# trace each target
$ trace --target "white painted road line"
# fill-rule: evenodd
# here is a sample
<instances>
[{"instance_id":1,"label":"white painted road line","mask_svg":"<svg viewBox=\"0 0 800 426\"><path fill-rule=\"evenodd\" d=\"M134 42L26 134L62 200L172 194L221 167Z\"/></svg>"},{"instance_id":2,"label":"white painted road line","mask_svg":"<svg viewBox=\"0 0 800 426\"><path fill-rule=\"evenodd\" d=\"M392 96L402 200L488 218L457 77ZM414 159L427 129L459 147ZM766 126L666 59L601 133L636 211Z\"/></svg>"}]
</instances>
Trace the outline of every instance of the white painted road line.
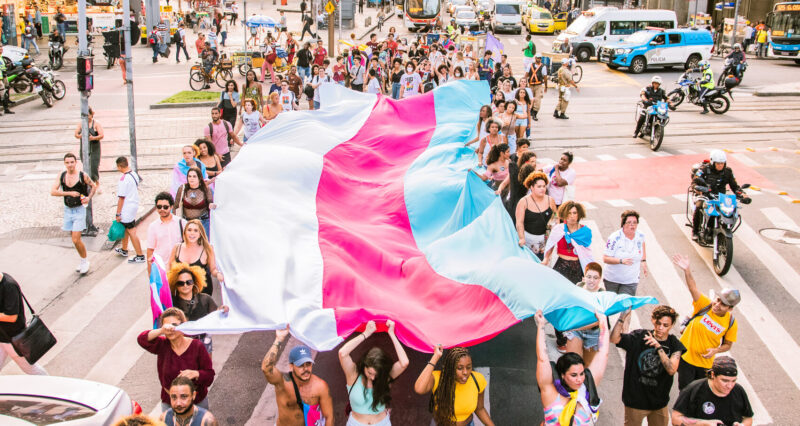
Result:
<instances>
[{"instance_id":1,"label":"white painted road line","mask_svg":"<svg viewBox=\"0 0 800 426\"><path fill-rule=\"evenodd\" d=\"M743 164L750 167L755 167L759 166L759 163L752 159L747 155L739 153L734 153L736 154L731 154L732 157Z\"/></svg>"},{"instance_id":2,"label":"white painted road line","mask_svg":"<svg viewBox=\"0 0 800 426\"><path fill-rule=\"evenodd\" d=\"M641 217L638 229L645 235L648 269L654 281L664 295L665 300L660 301L670 306L678 312L681 318L690 314L692 310L691 297L684 281L673 264L670 258L660 245L653 232L645 219ZM739 370L742 374L738 376L737 382L745 388L754 411L754 422L759 425L773 423L772 419L759 397L747 379L745 373L739 365Z\"/></svg>"},{"instance_id":3,"label":"white painted road line","mask_svg":"<svg viewBox=\"0 0 800 426\"><path fill-rule=\"evenodd\" d=\"M663 157L672 156L673 154L667 152L659 151L655 151L651 153L653 154L652 155L660 157Z\"/></svg>"},{"instance_id":4,"label":"white painted road line","mask_svg":"<svg viewBox=\"0 0 800 426\"><path fill-rule=\"evenodd\" d=\"M621 199L613 199L611 200L606 200L606 204L607 203L613 207L628 207L633 205L629 202L625 200Z\"/></svg>"},{"instance_id":5,"label":"white painted road line","mask_svg":"<svg viewBox=\"0 0 800 426\"><path fill-rule=\"evenodd\" d=\"M574 156L573 161L573 162L578 163L583 162L587 162L587 160L583 157L578 156Z\"/></svg>"},{"instance_id":6,"label":"white painted road line","mask_svg":"<svg viewBox=\"0 0 800 426\"><path fill-rule=\"evenodd\" d=\"M581 203L584 207L584 209L589 210L597 209L597 207L593 204L589 202L585 201L582 201Z\"/></svg>"},{"instance_id":7,"label":"white painted road line","mask_svg":"<svg viewBox=\"0 0 800 426\"><path fill-rule=\"evenodd\" d=\"M742 219L738 230L735 235L735 238L740 240L761 262L796 301L800 304L800 274L774 249Z\"/></svg>"},{"instance_id":8,"label":"white painted road line","mask_svg":"<svg viewBox=\"0 0 800 426\"><path fill-rule=\"evenodd\" d=\"M795 361L800 359L800 347L782 325L774 316L740 275L733 265L724 277L720 277L713 273L711 250L692 243L692 245L703 260L720 286L738 289L741 294L741 300L736 309L742 313L738 318L746 318L766 347L786 373L788 378L800 389L800 365ZM681 215L672 215L674 221L686 238L690 238L690 230L683 225L685 218Z\"/></svg>"},{"instance_id":9,"label":"white painted road line","mask_svg":"<svg viewBox=\"0 0 800 426\"><path fill-rule=\"evenodd\" d=\"M800 227L787 215L780 209L776 207L769 207L767 208L762 208L761 211L767 218L775 227L780 228L791 230L796 232L800 232Z\"/></svg>"},{"instance_id":10,"label":"white painted road line","mask_svg":"<svg viewBox=\"0 0 800 426\"><path fill-rule=\"evenodd\" d=\"M627 156L625 157L632 159L642 159L646 158L645 156L640 154L634 153L629 153L624 155Z\"/></svg>"},{"instance_id":11,"label":"white painted road line","mask_svg":"<svg viewBox=\"0 0 800 426\"><path fill-rule=\"evenodd\" d=\"M657 205L666 204L666 201L662 200L661 198L655 197L641 197L641 200L650 205Z\"/></svg>"},{"instance_id":12,"label":"white painted road line","mask_svg":"<svg viewBox=\"0 0 800 426\"><path fill-rule=\"evenodd\" d=\"M683 154L690 155L697 154L697 152L693 150L689 149L680 149L677 151Z\"/></svg>"},{"instance_id":13,"label":"white painted road line","mask_svg":"<svg viewBox=\"0 0 800 426\"><path fill-rule=\"evenodd\" d=\"M139 346L136 340L139 333L152 327L152 311L148 308L131 326L120 338L117 342L94 366L84 378L86 379L117 386L144 353Z\"/></svg>"},{"instance_id":14,"label":"white painted road line","mask_svg":"<svg viewBox=\"0 0 800 426\"><path fill-rule=\"evenodd\" d=\"M600 154L596 156L602 161L612 161L617 159L613 156L608 154Z\"/></svg>"}]
</instances>

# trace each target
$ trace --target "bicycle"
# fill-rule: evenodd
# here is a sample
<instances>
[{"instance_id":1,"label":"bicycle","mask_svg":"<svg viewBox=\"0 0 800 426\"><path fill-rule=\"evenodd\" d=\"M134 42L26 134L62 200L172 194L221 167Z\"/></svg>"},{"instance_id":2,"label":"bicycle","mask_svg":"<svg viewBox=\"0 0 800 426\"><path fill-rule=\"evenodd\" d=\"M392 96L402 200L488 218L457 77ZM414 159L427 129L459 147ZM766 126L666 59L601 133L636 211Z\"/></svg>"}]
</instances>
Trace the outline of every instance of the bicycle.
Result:
<instances>
[{"instance_id":1,"label":"bicycle","mask_svg":"<svg viewBox=\"0 0 800 426\"><path fill-rule=\"evenodd\" d=\"M233 79L232 68L232 64L226 63L224 60L214 64L209 73L206 73L201 62L197 62L190 68L190 87L195 91L199 91L204 89L206 85L213 81L221 88L225 88L226 82Z\"/></svg>"}]
</instances>

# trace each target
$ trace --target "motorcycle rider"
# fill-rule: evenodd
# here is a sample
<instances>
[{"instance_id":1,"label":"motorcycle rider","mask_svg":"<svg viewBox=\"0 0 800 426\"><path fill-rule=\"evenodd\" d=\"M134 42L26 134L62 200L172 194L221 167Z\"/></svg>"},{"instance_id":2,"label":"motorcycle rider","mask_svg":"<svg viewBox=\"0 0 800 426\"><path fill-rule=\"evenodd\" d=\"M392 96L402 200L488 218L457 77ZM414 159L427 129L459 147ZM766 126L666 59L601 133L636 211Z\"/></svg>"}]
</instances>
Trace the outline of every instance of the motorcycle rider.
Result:
<instances>
[{"instance_id":1,"label":"motorcycle rider","mask_svg":"<svg viewBox=\"0 0 800 426\"><path fill-rule=\"evenodd\" d=\"M735 179L732 169L726 165L727 158L725 152L721 150L713 150L710 154L710 162L703 164L697 172L695 176L703 179L712 194L725 193L727 185L738 196L742 196L742 203L749 204L751 200L742 190ZM694 241L698 239L703 220L703 216L704 200L700 199L695 201L695 208L692 221L692 237ZM696 190L694 194L700 194Z\"/></svg>"},{"instance_id":2,"label":"motorcycle rider","mask_svg":"<svg viewBox=\"0 0 800 426\"><path fill-rule=\"evenodd\" d=\"M651 80L651 84L642 89L640 96L641 101L644 107L641 112L632 138L638 138L642 130L644 124L647 118L647 108L653 105L658 101L662 101L666 100L666 93L662 87L662 78L659 76L654 76Z\"/></svg>"},{"instance_id":3,"label":"motorcycle rider","mask_svg":"<svg viewBox=\"0 0 800 426\"><path fill-rule=\"evenodd\" d=\"M0 115L5 114L14 114L14 112L9 109L10 103L10 87L7 78L7 70L5 62L2 57L3 50L3 46L0 44L0 99L2 99L2 105L3 111Z\"/></svg>"},{"instance_id":4,"label":"motorcycle rider","mask_svg":"<svg viewBox=\"0 0 800 426\"><path fill-rule=\"evenodd\" d=\"M690 70L693 72L702 72L702 76L695 84L699 93L698 96L703 108L702 114L707 114L709 111L708 106L708 102L705 98L705 94L709 91L715 88L715 82L712 69L711 71L710 64L706 59L698 63L698 68Z\"/></svg>"},{"instance_id":5,"label":"motorcycle rider","mask_svg":"<svg viewBox=\"0 0 800 426\"><path fill-rule=\"evenodd\" d=\"M57 42L62 44L62 46L66 47L65 44L65 39L63 35L59 32L57 28L53 30L53 31L49 36L49 42Z\"/></svg>"},{"instance_id":6,"label":"motorcycle rider","mask_svg":"<svg viewBox=\"0 0 800 426\"><path fill-rule=\"evenodd\" d=\"M741 78L741 72L742 64L746 62L745 54L740 43L735 43L733 47L733 51L725 58L732 60L732 64L735 68L734 75L737 79L737 80Z\"/></svg>"}]
</instances>

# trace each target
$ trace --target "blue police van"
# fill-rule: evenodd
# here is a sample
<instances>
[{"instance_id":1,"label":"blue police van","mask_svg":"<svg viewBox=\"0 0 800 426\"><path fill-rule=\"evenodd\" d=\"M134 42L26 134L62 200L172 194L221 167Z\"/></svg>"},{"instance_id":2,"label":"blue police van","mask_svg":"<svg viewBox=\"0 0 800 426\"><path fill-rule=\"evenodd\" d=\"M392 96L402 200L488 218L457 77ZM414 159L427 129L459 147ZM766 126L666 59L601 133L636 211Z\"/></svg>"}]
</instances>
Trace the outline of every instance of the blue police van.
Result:
<instances>
[{"instance_id":1,"label":"blue police van","mask_svg":"<svg viewBox=\"0 0 800 426\"><path fill-rule=\"evenodd\" d=\"M633 73L640 73L651 67L668 67L681 66L687 69L696 67L698 62L709 59L713 45L712 35L704 29L647 29L633 34L620 42L605 44L600 47L598 59L612 69L626 68Z\"/></svg>"}]
</instances>

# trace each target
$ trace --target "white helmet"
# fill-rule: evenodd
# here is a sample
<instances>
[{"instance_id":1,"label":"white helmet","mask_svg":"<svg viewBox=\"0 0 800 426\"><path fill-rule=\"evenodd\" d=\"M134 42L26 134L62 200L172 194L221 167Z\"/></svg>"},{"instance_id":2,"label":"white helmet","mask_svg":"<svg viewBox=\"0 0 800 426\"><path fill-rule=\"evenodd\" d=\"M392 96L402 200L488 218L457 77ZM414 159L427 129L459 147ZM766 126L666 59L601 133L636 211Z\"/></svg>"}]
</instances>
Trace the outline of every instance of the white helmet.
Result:
<instances>
[{"instance_id":1,"label":"white helmet","mask_svg":"<svg viewBox=\"0 0 800 426\"><path fill-rule=\"evenodd\" d=\"M655 76L651 78L651 83L657 83L661 85L663 82L662 83L662 78L659 76Z\"/></svg>"},{"instance_id":2,"label":"white helmet","mask_svg":"<svg viewBox=\"0 0 800 426\"><path fill-rule=\"evenodd\" d=\"M726 163L727 161L726 154L724 151L720 150L714 150L710 152L710 159L712 163Z\"/></svg>"},{"instance_id":3,"label":"white helmet","mask_svg":"<svg viewBox=\"0 0 800 426\"><path fill-rule=\"evenodd\" d=\"M567 64L569 62L569 58L563 58L561 61L562 64Z\"/></svg>"},{"instance_id":4,"label":"white helmet","mask_svg":"<svg viewBox=\"0 0 800 426\"><path fill-rule=\"evenodd\" d=\"M740 50L742 49L742 45L739 43L735 43L733 47L734 50Z\"/></svg>"},{"instance_id":5,"label":"white helmet","mask_svg":"<svg viewBox=\"0 0 800 426\"><path fill-rule=\"evenodd\" d=\"M709 68L710 66L709 62L707 60L703 60L699 62L698 65L701 70L705 70Z\"/></svg>"}]
</instances>

